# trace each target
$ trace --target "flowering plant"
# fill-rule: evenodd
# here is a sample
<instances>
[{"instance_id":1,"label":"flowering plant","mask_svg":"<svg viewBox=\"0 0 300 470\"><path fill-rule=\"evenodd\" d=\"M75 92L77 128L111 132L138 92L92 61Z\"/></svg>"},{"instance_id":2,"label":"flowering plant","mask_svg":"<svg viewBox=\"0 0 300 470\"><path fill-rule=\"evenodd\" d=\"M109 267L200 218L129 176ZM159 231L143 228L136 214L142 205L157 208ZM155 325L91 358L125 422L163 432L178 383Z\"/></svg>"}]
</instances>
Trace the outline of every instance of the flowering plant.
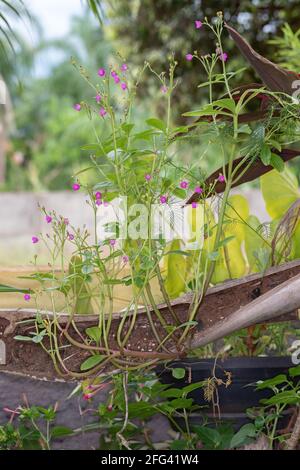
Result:
<instances>
[{"instance_id":1,"label":"flowering plant","mask_svg":"<svg viewBox=\"0 0 300 470\"><path fill-rule=\"evenodd\" d=\"M51 253L49 273L36 272L32 277L40 282L42 288L32 297L27 292L25 301L36 300L38 312L35 337L51 355L58 371L80 377L95 375L109 363L118 368L137 368L155 364L160 359L170 359L188 353L188 340L197 325L197 313L210 284L242 275L246 266L251 267L249 252L246 260L241 250L245 229L255 232L257 227L250 224L248 210L242 198L230 195L231 189L246 178L254 165L283 171L285 154L281 152L289 129L288 143L296 139L297 105L287 93L267 90L261 85L231 88L230 83L239 73L227 70L228 56L222 47L223 18L220 12L214 22L196 20L195 28L209 27L216 39L215 53L202 55L195 51L186 54L186 61L199 61L207 73L208 81L199 86L208 86L208 102L199 109L185 113L185 117L197 117L197 120L178 127L173 124L172 115L174 90L181 85L175 77L177 62L171 57L168 73L157 74L148 63L136 74L127 63L99 69L97 83L93 82L85 69L74 64L93 91L94 103L83 101L74 105L74 111L87 113L95 133L95 142L84 147L90 154L90 165L74 176L73 191L87 190L87 202L94 216L94 229L91 235L87 229L77 229L65 218L43 208L46 223L52 226L52 234L33 236L32 243L44 242ZM142 129L135 117L135 98L146 71L152 72L158 81L161 95L165 103L165 118L149 117ZM201 170L201 159L211 156L211 149L221 158L219 170L207 179ZM80 349L88 357L72 372L62 351L68 347ZM182 146L191 138L200 140L198 160L186 163L182 157ZM41 293L50 297L52 314L41 314ZM81 180L83 171L97 172L97 183L84 185ZM78 314L93 313L95 324L87 329L79 320ZM183 312L172 299L189 292L187 305ZM261 102L260 114L254 119L246 112ZM109 130L109 137L102 137L104 128ZM122 303L122 297L130 298L128 303Z\"/></svg>"}]
</instances>

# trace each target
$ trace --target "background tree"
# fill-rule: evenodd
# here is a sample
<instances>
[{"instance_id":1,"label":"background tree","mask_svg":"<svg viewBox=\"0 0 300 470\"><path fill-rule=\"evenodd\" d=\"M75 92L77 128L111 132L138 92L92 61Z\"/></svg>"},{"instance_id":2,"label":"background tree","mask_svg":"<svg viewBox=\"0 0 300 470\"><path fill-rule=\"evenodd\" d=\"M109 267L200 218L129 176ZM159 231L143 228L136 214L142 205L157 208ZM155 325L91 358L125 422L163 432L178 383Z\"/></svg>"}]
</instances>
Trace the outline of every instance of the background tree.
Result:
<instances>
[{"instance_id":1,"label":"background tree","mask_svg":"<svg viewBox=\"0 0 300 470\"><path fill-rule=\"evenodd\" d=\"M204 33L194 28L194 20L214 16L218 10L223 9L225 20L242 33L257 51L276 60L276 47L267 41L278 34L284 22L288 22L292 30L297 31L300 27L300 4L298 0L258 0L254 1L246 0L235 1L229 0L220 1L216 0L148 0L129 2L125 0L115 0L112 7L108 1L106 12L110 22L111 35L124 55L133 63L140 64L145 60L150 61L159 71L167 69L167 59L170 53L174 51L179 63L177 74L180 79L180 86L177 93L178 115L190 108L192 104L200 101L202 90L196 88L201 80L201 69L185 61L185 54L197 50L202 54L213 52L215 47L212 37L206 29ZM235 67L239 64L245 67L245 62L241 57L232 40L224 33L225 47L229 57L228 66ZM242 78L245 83L255 81L254 71L249 68Z\"/></svg>"}]
</instances>

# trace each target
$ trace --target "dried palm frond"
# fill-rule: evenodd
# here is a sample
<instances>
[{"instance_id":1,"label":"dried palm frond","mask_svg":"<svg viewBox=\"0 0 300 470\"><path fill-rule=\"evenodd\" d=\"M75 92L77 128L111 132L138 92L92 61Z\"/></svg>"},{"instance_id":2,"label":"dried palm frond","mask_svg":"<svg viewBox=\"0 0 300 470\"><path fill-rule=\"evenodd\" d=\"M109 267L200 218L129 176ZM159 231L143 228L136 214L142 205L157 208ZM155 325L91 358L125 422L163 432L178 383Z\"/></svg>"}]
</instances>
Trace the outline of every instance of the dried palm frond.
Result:
<instances>
[{"instance_id":1,"label":"dried palm frond","mask_svg":"<svg viewBox=\"0 0 300 470\"><path fill-rule=\"evenodd\" d=\"M272 251L271 253L272 263L273 266L278 265L282 260L287 261L292 249L292 237L298 224L300 217L300 198L290 206L290 207L285 215L283 216L278 225L271 243Z\"/></svg>"}]
</instances>

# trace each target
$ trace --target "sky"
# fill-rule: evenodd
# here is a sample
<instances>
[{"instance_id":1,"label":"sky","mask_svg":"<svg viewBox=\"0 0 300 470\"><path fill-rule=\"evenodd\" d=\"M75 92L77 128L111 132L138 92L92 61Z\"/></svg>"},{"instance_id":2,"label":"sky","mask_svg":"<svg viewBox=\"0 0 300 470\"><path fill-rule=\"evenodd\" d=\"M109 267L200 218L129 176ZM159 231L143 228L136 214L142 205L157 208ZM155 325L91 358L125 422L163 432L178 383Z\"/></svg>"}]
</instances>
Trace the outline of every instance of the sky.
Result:
<instances>
[{"instance_id":1,"label":"sky","mask_svg":"<svg viewBox=\"0 0 300 470\"><path fill-rule=\"evenodd\" d=\"M44 39L55 39L65 37L69 31L71 18L72 16L83 12L87 2L80 0L24 0L24 3L32 15L37 18L42 30ZM35 76L40 77L47 76L51 67L59 62L61 55L58 50L49 50L37 57L34 68L32 72ZM21 33L26 38L29 45L36 43L36 37L31 26L28 22L18 22L17 26Z\"/></svg>"},{"instance_id":2,"label":"sky","mask_svg":"<svg viewBox=\"0 0 300 470\"><path fill-rule=\"evenodd\" d=\"M79 13L83 10L83 4L82 0L26 0L24 2L33 15L37 16L42 26L44 34L46 38L55 38L63 36L67 33L69 29L70 19L72 15Z\"/></svg>"}]
</instances>

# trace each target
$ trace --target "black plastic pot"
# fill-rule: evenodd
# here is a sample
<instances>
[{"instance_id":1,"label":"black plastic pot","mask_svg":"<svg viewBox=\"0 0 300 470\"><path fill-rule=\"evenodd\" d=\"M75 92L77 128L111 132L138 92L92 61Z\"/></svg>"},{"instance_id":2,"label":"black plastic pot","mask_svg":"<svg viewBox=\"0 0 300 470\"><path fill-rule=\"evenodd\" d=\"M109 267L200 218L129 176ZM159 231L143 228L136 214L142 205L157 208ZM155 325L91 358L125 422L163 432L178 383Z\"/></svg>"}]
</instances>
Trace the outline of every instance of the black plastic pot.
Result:
<instances>
[{"instance_id":1,"label":"black plastic pot","mask_svg":"<svg viewBox=\"0 0 300 470\"><path fill-rule=\"evenodd\" d=\"M216 414L216 410L214 411L212 403L205 400L203 388L196 389L188 395L194 399L194 403L202 407L203 411L192 414L190 420L190 424L201 424L206 420L209 424L213 425L219 422L231 422L235 429L239 429L243 425L249 422L246 412L248 408L260 406L260 399L269 397L273 393L269 390L255 390L255 385L257 381L269 379L274 377L279 374L287 374L289 368L294 366L290 357L239 357L222 360L218 359L215 363L215 359L187 359L183 361L175 361L167 364L167 366L161 366L157 367L156 372L161 382L165 384L169 384L177 388L182 388L189 384L203 381L213 376L213 370L216 377L226 382L227 378L225 372L231 372L231 383L227 388L223 385L218 386L218 400L220 412L220 418ZM184 379L177 379L172 376L172 368L184 368L186 371ZM292 410L288 410L281 419L279 426L284 427L288 420Z\"/></svg>"}]
</instances>

